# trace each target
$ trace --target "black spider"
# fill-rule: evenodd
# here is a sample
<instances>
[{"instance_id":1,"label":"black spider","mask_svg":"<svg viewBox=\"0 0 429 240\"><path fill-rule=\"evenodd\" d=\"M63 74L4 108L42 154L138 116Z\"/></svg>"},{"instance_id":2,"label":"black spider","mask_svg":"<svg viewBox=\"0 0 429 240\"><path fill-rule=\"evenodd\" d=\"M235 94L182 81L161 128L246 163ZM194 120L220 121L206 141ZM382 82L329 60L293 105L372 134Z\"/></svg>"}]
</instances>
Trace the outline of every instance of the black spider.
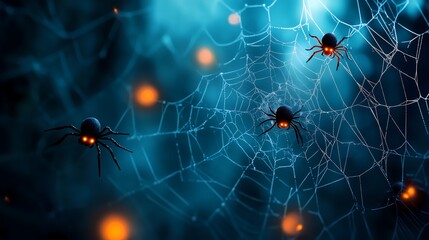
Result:
<instances>
[{"instance_id":1,"label":"black spider","mask_svg":"<svg viewBox=\"0 0 429 240\"><path fill-rule=\"evenodd\" d=\"M287 128L288 131L291 125L292 126L295 132L296 138L299 145L299 142L298 135L300 139L303 146L303 139L300 133L300 131L297 125L295 124L298 124L303 130L307 130L295 119L302 118L302 116L295 117L295 115L301 111L301 109L297 111L294 114L292 111L289 107L285 106L280 106L275 112L269 107L270 110L272 114L267 113L263 111L267 116L272 117L272 118L262 121L258 126L259 126L268 121L276 120L274 121L276 121L271 127L260 134L258 135L260 136L264 134L269 131L276 125L280 128Z\"/></svg>"},{"instance_id":2,"label":"black spider","mask_svg":"<svg viewBox=\"0 0 429 240\"><path fill-rule=\"evenodd\" d=\"M99 120L93 117L88 118L84 119L80 126L80 130L73 125L63 126L45 130L46 131L59 130L69 128L76 132L67 133L60 139L52 145L56 145L61 143L66 137L71 136L76 136L80 137L77 141L82 144L91 148L95 145L98 151L98 172L100 177L100 170L101 152L99 144L108 149L111 155L119 170L121 169L114 154L111 148L105 143L99 140L107 140L112 142L118 147L128 152L132 153L132 151L120 145L112 138L106 136L113 134L116 135L128 135L130 134L117 132L112 131L110 127L106 126L102 131L101 126Z\"/></svg>"},{"instance_id":3,"label":"black spider","mask_svg":"<svg viewBox=\"0 0 429 240\"><path fill-rule=\"evenodd\" d=\"M337 44L337 39L334 34L330 33L328 33L323 36L322 41L316 36L312 36L310 33L310 37L315 38L316 38L318 42L320 45L313 46L312 48L305 50L309 51L315 48L321 48L321 49L314 52L306 62L310 61L315 54L322 51L322 55L332 56L333 58L336 57L338 58L336 70L338 70L339 65L340 61L340 55L342 58L342 54L338 51L344 51L344 52L349 60L351 60L348 54L347 48L344 46L340 46L340 44L349 36L343 37Z\"/></svg>"}]
</instances>

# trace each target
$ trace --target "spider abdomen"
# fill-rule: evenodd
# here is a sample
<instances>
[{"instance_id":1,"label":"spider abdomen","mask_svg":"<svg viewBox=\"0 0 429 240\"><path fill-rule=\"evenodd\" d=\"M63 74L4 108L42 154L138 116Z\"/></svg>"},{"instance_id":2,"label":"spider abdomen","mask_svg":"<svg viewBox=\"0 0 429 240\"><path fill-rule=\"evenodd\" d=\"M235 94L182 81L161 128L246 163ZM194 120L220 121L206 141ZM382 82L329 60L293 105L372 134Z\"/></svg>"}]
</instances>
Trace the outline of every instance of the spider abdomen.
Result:
<instances>
[{"instance_id":1,"label":"spider abdomen","mask_svg":"<svg viewBox=\"0 0 429 240\"><path fill-rule=\"evenodd\" d=\"M337 39L334 34L330 33L328 33L324 35L322 39L322 44L327 47L331 47L332 48L337 46Z\"/></svg>"},{"instance_id":2,"label":"spider abdomen","mask_svg":"<svg viewBox=\"0 0 429 240\"><path fill-rule=\"evenodd\" d=\"M293 117L293 113L291 109L289 107L285 106L280 106L276 111L276 119L277 123L281 122L285 122L290 123Z\"/></svg>"},{"instance_id":3,"label":"spider abdomen","mask_svg":"<svg viewBox=\"0 0 429 240\"><path fill-rule=\"evenodd\" d=\"M97 119L93 117L89 117L85 119L82 121L80 129L83 135L96 136L100 133L101 129L101 125L98 119Z\"/></svg>"}]
</instances>

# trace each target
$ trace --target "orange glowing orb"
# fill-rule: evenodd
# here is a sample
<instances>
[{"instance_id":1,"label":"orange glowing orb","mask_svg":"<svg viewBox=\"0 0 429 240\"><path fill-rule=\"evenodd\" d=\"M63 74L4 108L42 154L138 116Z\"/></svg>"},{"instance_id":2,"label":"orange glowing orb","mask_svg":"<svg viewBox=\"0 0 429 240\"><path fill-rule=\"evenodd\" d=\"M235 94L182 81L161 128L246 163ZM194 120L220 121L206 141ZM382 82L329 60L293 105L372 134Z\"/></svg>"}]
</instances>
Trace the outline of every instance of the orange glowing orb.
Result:
<instances>
[{"instance_id":1,"label":"orange glowing orb","mask_svg":"<svg viewBox=\"0 0 429 240\"><path fill-rule=\"evenodd\" d=\"M211 67L215 62L215 57L213 53L209 48L203 47L197 51L196 58L199 64L204 67Z\"/></svg>"},{"instance_id":2,"label":"orange glowing orb","mask_svg":"<svg viewBox=\"0 0 429 240\"><path fill-rule=\"evenodd\" d=\"M228 22L232 25L238 25L240 22L240 17L237 13L233 13L231 14L230 14L228 18Z\"/></svg>"},{"instance_id":3,"label":"orange glowing orb","mask_svg":"<svg viewBox=\"0 0 429 240\"><path fill-rule=\"evenodd\" d=\"M283 232L287 234L287 235L294 236L296 235L303 230L303 224L302 224L300 215L297 213L290 213L285 216L284 217L282 221L282 228Z\"/></svg>"},{"instance_id":4,"label":"orange glowing orb","mask_svg":"<svg viewBox=\"0 0 429 240\"><path fill-rule=\"evenodd\" d=\"M118 8L114 7L113 10L114 14L118 15L119 11Z\"/></svg>"},{"instance_id":5,"label":"orange glowing orb","mask_svg":"<svg viewBox=\"0 0 429 240\"><path fill-rule=\"evenodd\" d=\"M128 221L123 216L115 214L111 214L102 219L100 226L100 231L101 239L104 240L125 240L129 239L130 232L129 225Z\"/></svg>"},{"instance_id":6,"label":"orange glowing orb","mask_svg":"<svg viewBox=\"0 0 429 240\"><path fill-rule=\"evenodd\" d=\"M136 101L138 105L145 107L150 107L154 105L157 101L159 96L157 89L150 85L142 85L138 87L137 88L135 92L135 101Z\"/></svg>"}]
</instances>

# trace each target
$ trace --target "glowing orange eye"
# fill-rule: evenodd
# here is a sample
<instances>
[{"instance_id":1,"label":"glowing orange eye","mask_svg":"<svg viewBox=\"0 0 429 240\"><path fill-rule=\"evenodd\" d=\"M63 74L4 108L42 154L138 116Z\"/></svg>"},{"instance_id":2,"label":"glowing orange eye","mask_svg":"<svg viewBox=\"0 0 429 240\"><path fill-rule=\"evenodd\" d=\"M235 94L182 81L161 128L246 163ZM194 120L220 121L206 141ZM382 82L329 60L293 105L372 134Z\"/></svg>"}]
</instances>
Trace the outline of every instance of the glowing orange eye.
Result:
<instances>
[{"instance_id":1,"label":"glowing orange eye","mask_svg":"<svg viewBox=\"0 0 429 240\"><path fill-rule=\"evenodd\" d=\"M83 142L86 142L87 141L87 137L84 136L82 139Z\"/></svg>"},{"instance_id":2,"label":"glowing orange eye","mask_svg":"<svg viewBox=\"0 0 429 240\"><path fill-rule=\"evenodd\" d=\"M416 194L416 190L414 186L410 186L406 189L405 189L401 196L403 200L404 199L408 199L413 198Z\"/></svg>"},{"instance_id":3,"label":"glowing orange eye","mask_svg":"<svg viewBox=\"0 0 429 240\"><path fill-rule=\"evenodd\" d=\"M330 49L326 48L323 50L327 51Z\"/></svg>"},{"instance_id":4,"label":"glowing orange eye","mask_svg":"<svg viewBox=\"0 0 429 240\"><path fill-rule=\"evenodd\" d=\"M288 123L286 122L280 122L279 124L278 122L278 127L283 128L284 128L288 127Z\"/></svg>"},{"instance_id":5,"label":"glowing orange eye","mask_svg":"<svg viewBox=\"0 0 429 240\"><path fill-rule=\"evenodd\" d=\"M94 138L90 139L90 143L92 144L96 141L93 139Z\"/></svg>"},{"instance_id":6,"label":"glowing orange eye","mask_svg":"<svg viewBox=\"0 0 429 240\"><path fill-rule=\"evenodd\" d=\"M330 52L333 52L333 49L331 47Z\"/></svg>"},{"instance_id":7,"label":"glowing orange eye","mask_svg":"<svg viewBox=\"0 0 429 240\"><path fill-rule=\"evenodd\" d=\"M416 195L416 190L413 186L409 186L411 187L408 187L407 191L408 195L412 196L411 197L415 195Z\"/></svg>"}]
</instances>

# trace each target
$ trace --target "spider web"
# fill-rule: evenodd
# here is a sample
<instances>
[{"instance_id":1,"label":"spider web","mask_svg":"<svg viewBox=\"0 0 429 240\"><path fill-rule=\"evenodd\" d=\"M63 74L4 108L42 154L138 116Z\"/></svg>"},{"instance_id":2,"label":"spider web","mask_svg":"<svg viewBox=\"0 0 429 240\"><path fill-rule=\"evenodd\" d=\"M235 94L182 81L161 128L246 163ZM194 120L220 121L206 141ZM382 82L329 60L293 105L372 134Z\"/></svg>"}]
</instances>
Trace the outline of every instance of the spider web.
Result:
<instances>
[{"instance_id":1,"label":"spider web","mask_svg":"<svg viewBox=\"0 0 429 240\"><path fill-rule=\"evenodd\" d=\"M168 228L167 236L194 237L196 233L218 239L233 238L287 238L280 227L284 215L297 211L303 220L304 229L297 238L341 239L356 238L419 238L427 231L428 210L400 210L400 200L390 201L389 194L394 183L412 179L424 189L428 187L428 107L429 86L425 69L427 62L428 3L423 1L265 1L159 1L150 2L115 3L119 10L118 16L112 13L110 5L95 9L90 3L77 7L67 3L58 7L51 1L45 6L12 6L1 2L2 13L18 16L24 15L46 32L43 40L36 39L29 49L40 48L38 52L6 61L11 67L0 75L3 82L22 76L40 81L28 84L33 90L30 98L39 117L35 124L41 129L69 122L78 124L84 116L94 115L104 124L132 135L117 140L134 151L134 155L115 150L123 171L118 172L107 154L103 154L102 181L94 180L95 157L91 151L72 146L59 147L68 154L52 150L42 153L46 142L42 141L31 154L39 157L62 190L53 190L61 198L54 200L54 212L59 213L79 207L90 207L95 195L87 192L84 199L65 201L82 183L71 183L68 175L77 175L104 191L110 191L107 198L98 202L103 206L126 206L133 211L140 234L148 238L163 238L155 229ZM262 136L257 136L271 126L271 122L255 127L268 117L263 113L283 105L290 106L294 112L300 109L304 146L297 145L294 131L275 128ZM316 54L310 62L305 63L312 52L304 50L318 44L309 34L321 37L328 32L334 33L339 40L344 36L350 36L342 44L348 48L351 60L341 59L339 71L335 71L336 60ZM152 109L138 107L133 100L133 89L142 79L153 83L160 90L160 99ZM216 57L215 67L206 69L193 62L195 53L200 46L210 47ZM240 15L240 23L236 27L227 23L228 16L233 13ZM79 12L79 20L60 17L64 11ZM4 162L9 163L20 154L5 153ZM61 45L53 51L49 46L40 49L41 44ZM64 163L58 163L55 158L64 159Z\"/></svg>"}]
</instances>

